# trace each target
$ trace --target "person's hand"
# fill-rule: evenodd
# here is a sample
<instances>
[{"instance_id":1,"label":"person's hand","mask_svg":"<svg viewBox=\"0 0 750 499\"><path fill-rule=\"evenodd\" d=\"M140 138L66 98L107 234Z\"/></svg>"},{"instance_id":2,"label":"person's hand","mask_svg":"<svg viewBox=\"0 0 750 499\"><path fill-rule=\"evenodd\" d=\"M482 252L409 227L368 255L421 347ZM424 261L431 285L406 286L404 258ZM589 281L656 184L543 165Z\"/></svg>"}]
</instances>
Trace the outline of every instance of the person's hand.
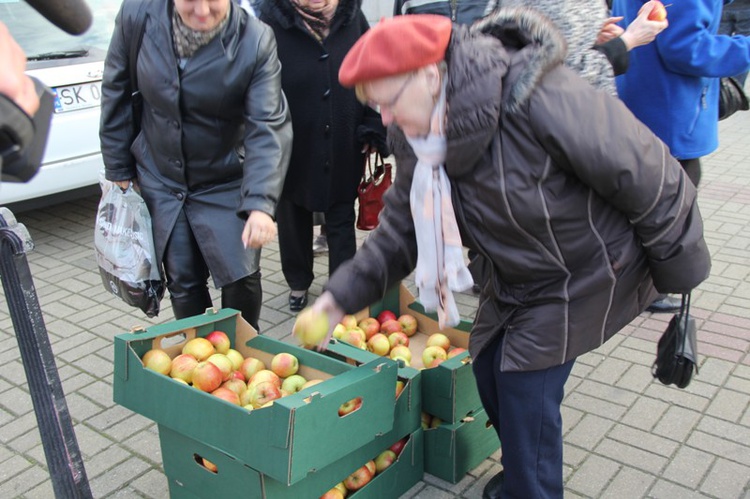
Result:
<instances>
[{"instance_id":1,"label":"person's hand","mask_svg":"<svg viewBox=\"0 0 750 499\"><path fill-rule=\"evenodd\" d=\"M636 47L650 43L654 40L659 33L668 27L668 21L652 21L647 19L654 6L654 1L649 1L643 5L639 11L637 18L629 25L621 37L629 51Z\"/></svg>"},{"instance_id":2,"label":"person's hand","mask_svg":"<svg viewBox=\"0 0 750 499\"><path fill-rule=\"evenodd\" d=\"M24 73L26 68L26 56L21 48L11 35L6 25L0 22L0 63L2 63L2 70L0 70L0 93L5 95L22 109L28 116L33 116L39 108L40 102L33 81Z\"/></svg>"},{"instance_id":3,"label":"person's hand","mask_svg":"<svg viewBox=\"0 0 750 499\"><path fill-rule=\"evenodd\" d=\"M270 242L276 237L277 231L276 225L271 217L266 213L257 210L250 212L241 236L244 247L248 247L256 249Z\"/></svg>"},{"instance_id":4,"label":"person's hand","mask_svg":"<svg viewBox=\"0 0 750 499\"><path fill-rule=\"evenodd\" d=\"M333 296L329 291L325 291L315 301L311 307L316 312L323 312L327 314L329 323L329 328L325 338L317 348L320 351L326 350L332 336L333 331L337 324L339 324L343 318L345 314L344 310L340 307Z\"/></svg>"},{"instance_id":5,"label":"person's hand","mask_svg":"<svg viewBox=\"0 0 750 499\"><path fill-rule=\"evenodd\" d=\"M125 180L123 181L113 181L113 183L119 187L123 192L127 190L130 186L131 182L131 180ZM135 183L133 180L133 184L135 185Z\"/></svg>"},{"instance_id":6,"label":"person's hand","mask_svg":"<svg viewBox=\"0 0 750 499\"><path fill-rule=\"evenodd\" d=\"M625 31L622 27L616 24L623 19L622 15L617 17L608 17L603 24L597 36L595 44L600 45L609 41L622 35Z\"/></svg>"}]
</instances>

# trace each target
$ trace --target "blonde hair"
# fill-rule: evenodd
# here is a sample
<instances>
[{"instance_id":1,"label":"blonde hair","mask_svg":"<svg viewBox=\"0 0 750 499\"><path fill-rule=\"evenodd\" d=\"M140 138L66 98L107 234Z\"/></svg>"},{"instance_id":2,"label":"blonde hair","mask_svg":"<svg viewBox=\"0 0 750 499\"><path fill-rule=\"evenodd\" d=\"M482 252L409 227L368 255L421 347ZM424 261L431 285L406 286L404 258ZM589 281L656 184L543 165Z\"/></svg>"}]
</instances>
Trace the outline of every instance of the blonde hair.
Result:
<instances>
[{"instance_id":1,"label":"blonde hair","mask_svg":"<svg viewBox=\"0 0 750 499\"><path fill-rule=\"evenodd\" d=\"M367 104L368 98L365 86L368 82L366 81L355 84L354 88L356 97L360 103ZM436 63L441 79L447 72L447 64L444 59ZM407 75L420 71L423 68L419 68L419 69L402 74ZM392 75L393 77L398 75Z\"/></svg>"}]
</instances>

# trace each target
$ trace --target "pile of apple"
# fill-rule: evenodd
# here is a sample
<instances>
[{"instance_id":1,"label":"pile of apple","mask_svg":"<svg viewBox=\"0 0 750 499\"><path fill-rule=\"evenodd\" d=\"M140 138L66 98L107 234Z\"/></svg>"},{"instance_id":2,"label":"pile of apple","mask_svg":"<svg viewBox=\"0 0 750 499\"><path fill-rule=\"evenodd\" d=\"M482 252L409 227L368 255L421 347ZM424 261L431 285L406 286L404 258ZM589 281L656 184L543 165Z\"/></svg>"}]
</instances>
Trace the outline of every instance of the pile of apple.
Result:
<instances>
[{"instance_id":1,"label":"pile of apple","mask_svg":"<svg viewBox=\"0 0 750 499\"><path fill-rule=\"evenodd\" d=\"M322 495L320 499L343 499L350 493L357 491L369 483L377 474L381 473L389 467L397 460L409 437L404 437L379 454L378 456L364 464L339 483Z\"/></svg>"},{"instance_id":2,"label":"pile of apple","mask_svg":"<svg viewBox=\"0 0 750 499\"><path fill-rule=\"evenodd\" d=\"M334 329L333 337L356 347L367 350L378 355L390 357L391 359L403 361L405 365L410 366L412 362L412 351L410 347L410 338L417 333L417 319L408 313L398 316L390 310L384 310L375 317L368 317L358 322L354 315L346 315ZM441 333L435 333L427 337L425 347L421 354L422 364L425 368L435 367L447 359L452 357L466 350L459 347L452 347L449 338Z\"/></svg>"},{"instance_id":3,"label":"pile of apple","mask_svg":"<svg viewBox=\"0 0 750 499\"><path fill-rule=\"evenodd\" d=\"M297 392L322 381L321 379L308 380L298 374L299 362L296 356L285 352L277 354L272 358L270 366L266 366L262 360L254 357L245 357L238 351L232 348L229 337L224 332L216 330L203 337L196 337L186 342L179 354L173 360L166 351L159 349L151 349L143 355L142 360L144 367L171 377L176 381L193 387L250 410L266 407L272 404L274 400Z\"/></svg>"}]
</instances>

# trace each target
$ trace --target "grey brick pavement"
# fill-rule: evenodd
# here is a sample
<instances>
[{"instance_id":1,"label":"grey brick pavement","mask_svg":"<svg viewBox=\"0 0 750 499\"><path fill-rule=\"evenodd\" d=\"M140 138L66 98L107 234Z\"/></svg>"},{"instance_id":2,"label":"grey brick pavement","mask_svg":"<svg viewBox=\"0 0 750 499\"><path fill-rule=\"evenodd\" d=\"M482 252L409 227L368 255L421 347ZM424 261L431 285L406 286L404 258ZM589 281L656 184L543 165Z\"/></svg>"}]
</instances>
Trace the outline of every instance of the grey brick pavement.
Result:
<instances>
[{"instance_id":1,"label":"grey brick pavement","mask_svg":"<svg viewBox=\"0 0 750 499\"><path fill-rule=\"evenodd\" d=\"M644 313L608 343L578 360L569 381L564 406L566 497L750 498L750 258L750 113L742 113L721 124L721 148L705 160L699 199L714 263L711 277L694 294L694 311L700 326L701 373L685 391L653 382L650 372L656 342L670 316ZM29 261L93 493L98 498L164 498L168 496L156 428L152 422L112 402L112 338L138 324L155 324L102 291L91 247L96 196L76 201L18 214L19 221L28 227L36 244ZM49 498L53 495L26 381L5 299L0 302L0 497ZM287 291L280 270L277 247L272 245L263 255L264 307L260 324L265 333L282 340L288 340L294 317L286 310ZM478 498L486 481L500 469L499 451L454 485L428 475L404 496L410 498ZM311 290L315 296L320 292L326 270L325 257L316 259L317 278ZM471 317L476 306L476 298L468 293L459 297L463 316ZM170 321L171 313L167 299L160 321Z\"/></svg>"}]
</instances>

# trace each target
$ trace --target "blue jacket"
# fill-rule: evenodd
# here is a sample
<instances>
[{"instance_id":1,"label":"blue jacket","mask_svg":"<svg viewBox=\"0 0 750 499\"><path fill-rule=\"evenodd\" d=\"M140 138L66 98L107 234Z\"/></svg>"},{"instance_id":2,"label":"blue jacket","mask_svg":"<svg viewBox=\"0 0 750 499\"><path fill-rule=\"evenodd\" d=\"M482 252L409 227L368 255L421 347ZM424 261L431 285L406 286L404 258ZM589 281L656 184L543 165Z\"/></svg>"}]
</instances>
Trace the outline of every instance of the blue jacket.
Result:
<instances>
[{"instance_id":1,"label":"blue jacket","mask_svg":"<svg viewBox=\"0 0 750 499\"><path fill-rule=\"evenodd\" d=\"M673 155L679 159L699 158L714 151L718 145L718 78L742 73L750 69L750 37L717 35L724 0L679 0L667 7L669 27L657 36L653 43L631 50L630 66L627 72L616 79L619 96L636 116L669 146ZM636 16L644 0L613 0L613 15L624 16L623 26L629 24Z\"/></svg>"}]
</instances>

